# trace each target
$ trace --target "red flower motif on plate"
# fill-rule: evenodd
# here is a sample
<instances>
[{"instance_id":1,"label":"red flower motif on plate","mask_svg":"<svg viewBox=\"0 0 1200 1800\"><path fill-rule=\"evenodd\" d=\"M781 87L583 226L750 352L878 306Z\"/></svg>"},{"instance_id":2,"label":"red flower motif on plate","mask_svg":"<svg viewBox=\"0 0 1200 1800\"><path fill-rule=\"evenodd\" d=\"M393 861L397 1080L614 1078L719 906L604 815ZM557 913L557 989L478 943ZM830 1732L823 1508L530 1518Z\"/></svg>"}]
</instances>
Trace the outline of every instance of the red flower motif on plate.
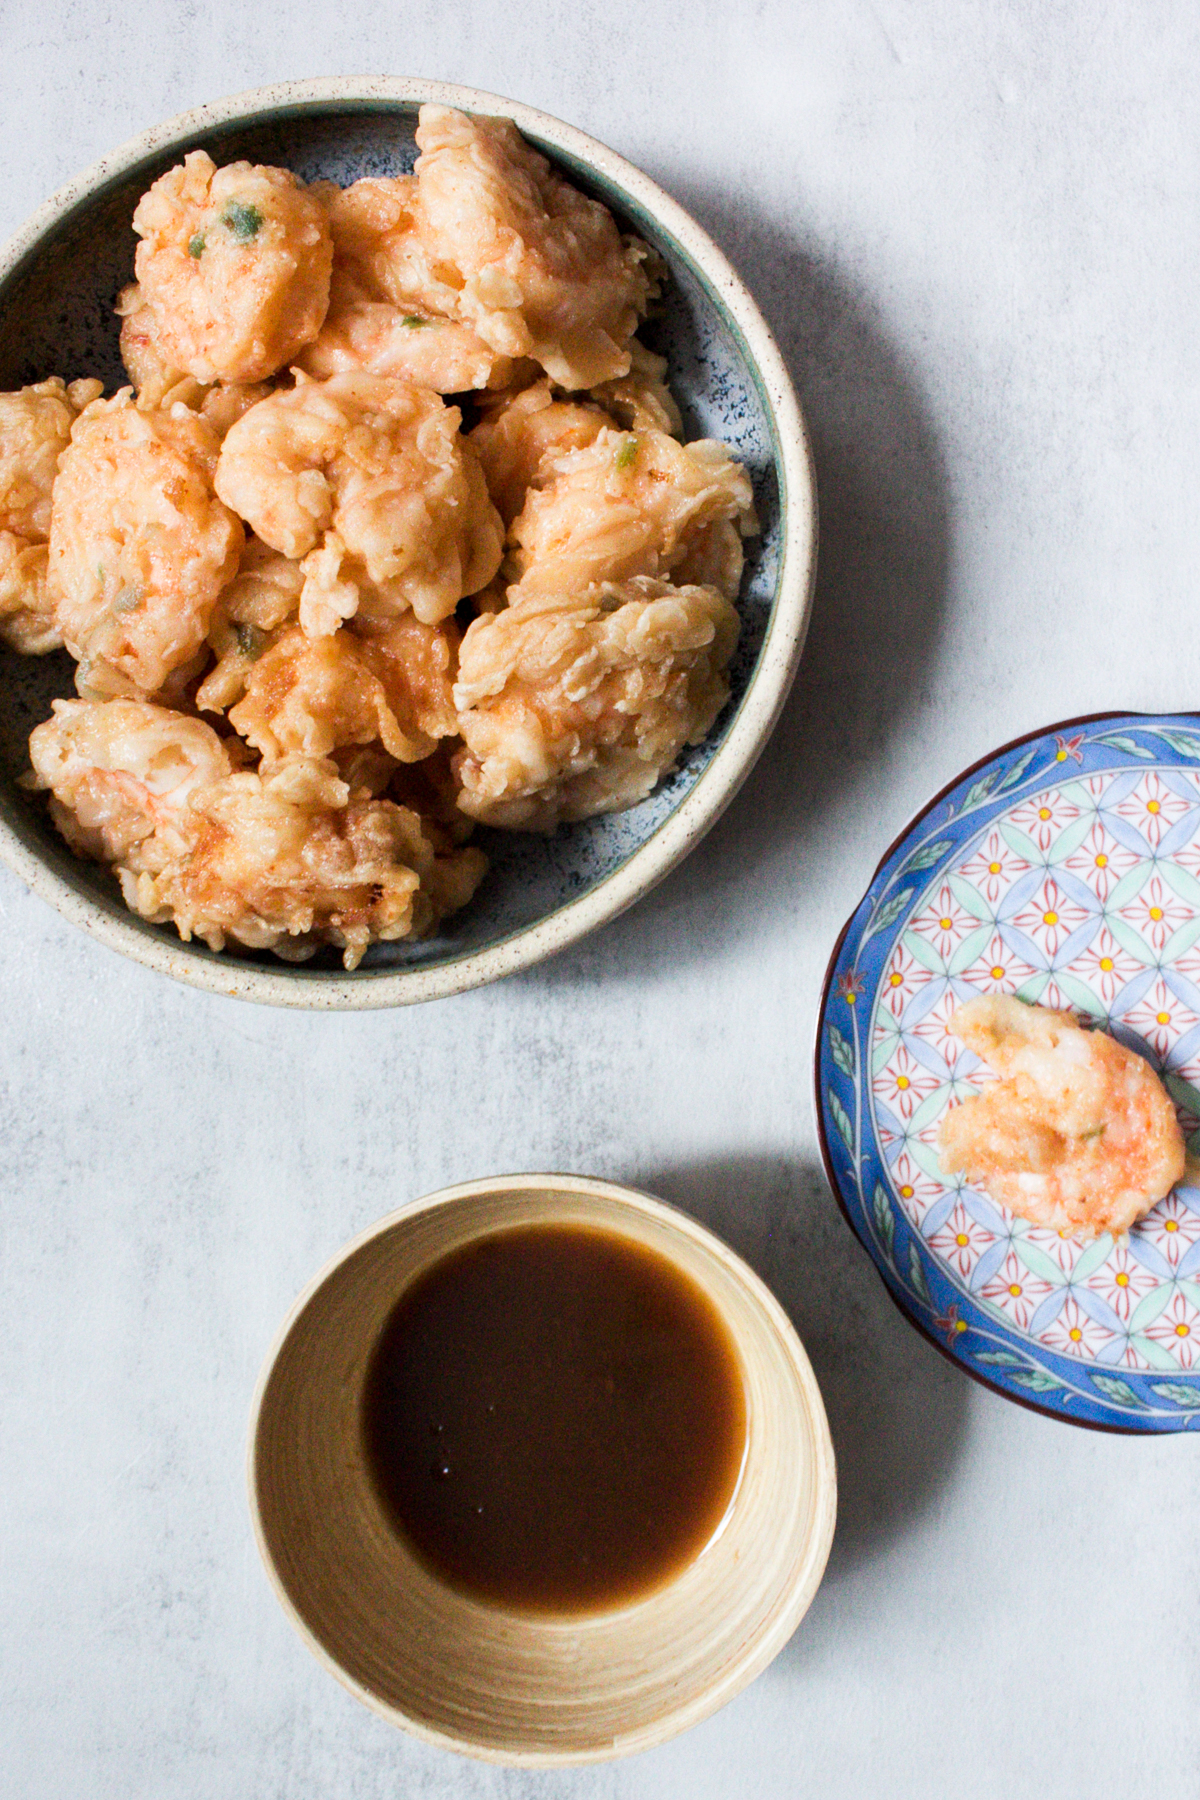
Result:
<instances>
[{"instance_id":1,"label":"red flower motif on plate","mask_svg":"<svg viewBox=\"0 0 1200 1800\"><path fill-rule=\"evenodd\" d=\"M1041 1341L1049 1347L1066 1355L1087 1358L1095 1357L1116 1334L1090 1317L1082 1308L1074 1297L1069 1294L1058 1314L1039 1334Z\"/></svg>"},{"instance_id":2,"label":"red flower motif on plate","mask_svg":"<svg viewBox=\"0 0 1200 1800\"><path fill-rule=\"evenodd\" d=\"M1002 1265L980 1290L983 1296L1008 1315L1021 1331L1026 1331L1033 1315L1041 1301L1052 1291L1051 1284L1042 1277L1024 1268L1014 1252L1009 1252Z\"/></svg>"},{"instance_id":3,"label":"red flower motif on plate","mask_svg":"<svg viewBox=\"0 0 1200 1800\"><path fill-rule=\"evenodd\" d=\"M881 980L879 991L880 1004L898 1019L918 989L933 978L932 972L919 962L901 941L893 950Z\"/></svg>"},{"instance_id":4,"label":"red flower motif on plate","mask_svg":"<svg viewBox=\"0 0 1200 1800\"><path fill-rule=\"evenodd\" d=\"M1026 1240L1034 1244L1055 1262L1068 1279L1083 1250L1083 1245L1069 1232L1052 1230L1045 1227L1030 1226L1025 1235Z\"/></svg>"},{"instance_id":5,"label":"red flower motif on plate","mask_svg":"<svg viewBox=\"0 0 1200 1800\"><path fill-rule=\"evenodd\" d=\"M1134 789L1112 808L1118 815L1129 820L1142 834L1151 847L1155 849L1170 830L1194 805L1167 786L1157 771L1151 770L1142 776Z\"/></svg>"},{"instance_id":6,"label":"red flower motif on plate","mask_svg":"<svg viewBox=\"0 0 1200 1800\"><path fill-rule=\"evenodd\" d=\"M1055 738L1056 748L1055 760L1060 763L1072 759L1082 765L1082 752L1080 747L1083 741L1083 734L1080 733L1069 739L1057 734Z\"/></svg>"},{"instance_id":7,"label":"red flower motif on plate","mask_svg":"<svg viewBox=\"0 0 1200 1800\"><path fill-rule=\"evenodd\" d=\"M1031 865L1005 843L998 831L992 830L986 841L957 872L994 906L1000 897L1020 874L1028 870Z\"/></svg>"},{"instance_id":8,"label":"red flower motif on plate","mask_svg":"<svg viewBox=\"0 0 1200 1800\"><path fill-rule=\"evenodd\" d=\"M896 1195L905 1214L919 1227L931 1205L945 1194L944 1186L929 1176L906 1150L902 1150L891 1167L891 1177Z\"/></svg>"},{"instance_id":9,"label":"red flower motif on plate","mask_svg":"<svg viewBox=\"0 0 1200 1800\"><path fill-rule=\"evenodd\" d=\"M1183 1368L1192 1368L1200 1358L1200 1312L1181 1291L1177 1290L1165 1310L1145 1330L1145 1335L1164 1347Z\"/></svg>"},{"instance_id":10,"label":"red flower motif on plate","mask_svg":"<svg viewBox=\"0 0 1200 1800\"><path fill-rule=\"evenodd\" d=\"M1195 916L1192 908L1167 887L1161 876L1154 874L1136 897L1120 909L1121 914L1157 952L1161 952L1175 931Z\"/></svg>"},{"instance_id":11,"label":"red flower motif on plate","mask_svg":"<svg viewBox=\"0 0 1200 1800\"><path fill-rule=\"evenodd\" d=\"M1064 828L1080 816L1080 807L1057 790L1051 790L1026 800L1009 815L1012 824L1030 838L1044 855L1051 849L1055 840Z\"/></svg>"},{"instance_id":12,"label":"red flower motif on plate","mask_svg":"<svg viewBox=\"0 0 1200 1800\"><path fill-rule=\"evenodd\" d=\"M1103 1003L1106 1009L1110 1009L1117 995L1134 976L1145 967L1117 943L1107 925L1103 925L1098 933L1072 963L1072 973L1077 974Z\"/></svg>"},{"instance_id":13,"label":"red flower motif on plate","mask_svg":"<svg viewBox=\"0 0 1200 1800\"><path fill-rule=\"evenodd\" d=\"M928 1239L929 1247L962 1278L968 1278L986 1249L996 1241L996 1236L981 1225L969 1214L961 1201L957 1201L948 1217L935 1233Z\"/></svg>"},{"instance_id":14,"label":"red flower motif on plate","mask_svg":"<svg viewBox=\"0 0 1200 1800\"><path fill-rule=\"evenodd\" d=\"M1086 882L1101 902L1105 901L1119 880L1142 860L1105 830L1098 820L1085 841L1063 860L1062 867Z\"/></svg>"},{"instance_id":15,"label":"red flower motif on plate","mask_svg":"<svg viewBox=\"0 0 1200 1800\"><path fill-rule=\"evenodd\" d=\"M1038 972L996 932L992 936L984 953L963 972L961 979L973 988L985 992L1013 993Z\"/></svg>"},{"instance_id":16,"label":"red flower motif on plate","mask_svg":"<svg viewBox=\"0 0 1200 1800\"><path fill-rule=\"evenodd\" d=\"M1013 923L1030 937L1044 953L1051 962L1071 934L1091 916L1085 908L1065 894L1053 877L1047 877L1035 895L1013 918Z\"/></svg>"},{"instance_id":17,"label":"red flower motif on plate","mask_svg":"<svg viewBox=\"0 0 1200 1800\"><path fill-rule=\"evenodd\" d=\"M930 1045L944 1061L949 1076L958 1060L965 1052L965 1044L950 1030L949 1021L962 1003L952 989L948 987L931 1009L908 1028L914 1036L918 1036Z\"/></svg>"},{"instance_id":18,"label":"red flower motif on plate","mask_svg":"<svg viewBox=\"0 0 1200 1800\"><path fill-rule=\"evenodd\" d=\"M1200 1216L1182 1201L1177 1194L1171 1193L1140 1223L1139 1233L1156 1247L1173 1269L1177 1267L1193 1243L1200 1239Z\"/></svg>"},{"instance_id":19,"label":"red flower motif on plate","mask_svg":"<svg viewBox=\"0 0 1200 1800\"><path fill-rule=\"evenodd\" d=\"M1087 1276L1083 1284L1094 1291L1107 1302L1120 1320L1127 1325L1132 1312L1142 1297L1158 1285L1158 1278L1133 1257L1123 1244L1114 1246L1106 1260Z\"/></svg>"},{"instance_id":20,"label":"red flower motif on plate","mask_svg":"<svg viewBox=\"0 0 1200 1800\"><path fill-rule=\"evenodd\" d=\"M1152 1047L1159 1058L1165 1062L1174 1044L1200 1022L1197 1014L1173 993L1160 975L1139 1001L1122 1014L1122 1021L1135 1031Z\"/></svg>"},{"instance_id":21,"label":"red flower motif on plate","mask_svg":"<svg viewBox=\"0 0 1200 1800\"><path fill-rule=\"evenodd\" d=\"M980 926L980 921L957 901L948 883L943 883L936 901L926 905L919 916L912 921L911 929L922 938L931 943L944 961L949 959L964 940Z\"/></svg>"},{"instance_id":22,"label":"red flower motif on plate","mask_svg":"<svg viewBox=\"0 0 1200 1800\"><path fill-rule=\"evenodd\" d=\"M920 1104L942 1084L942 1078L917 1061L903 1043L899 1043L885 1067L873 1078L872 1089L877 1098L904 1121L909 1120Z\"/></svg>"}]
</instances>

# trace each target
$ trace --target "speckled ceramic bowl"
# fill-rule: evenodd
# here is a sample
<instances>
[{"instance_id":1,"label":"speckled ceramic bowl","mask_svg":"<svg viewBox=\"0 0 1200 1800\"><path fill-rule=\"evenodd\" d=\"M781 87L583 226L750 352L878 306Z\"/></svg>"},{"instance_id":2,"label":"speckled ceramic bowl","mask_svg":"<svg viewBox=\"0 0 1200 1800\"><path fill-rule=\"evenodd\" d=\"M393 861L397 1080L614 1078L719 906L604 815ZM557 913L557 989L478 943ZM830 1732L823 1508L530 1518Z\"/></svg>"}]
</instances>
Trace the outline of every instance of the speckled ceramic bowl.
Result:
<instances>
[{"instance_id":1,"label":"speckled ceramic bowl","mask_svg":"<svg viewBox=\"0 0 1200 1800\"><path fill-rule=\"evenodd\" d=\"M512 118L527 138L661 252L672 275L664 308L644 335L670 359L671 380L691 435L714 435L730 443L752 472L762 533L752 541L741 600L743 634L732 672L732 698L710 736L651 797L632 810L562 830L550 839L491 831L479 835L493 866L470 906L421 944L376 945L351 976L332 952L297 967L269 956L216 954L129 914L107 872L73 858L53 828L43 802L19 789L30 729L48 715L52 698L72 693L73 666L65 654L34 660L0 649L0 855L36 892L106 945L192 985L261 1002L320 1009L390 1005L438 997L487 982L543 959L619 914L674 867L716 820L750 770L778 717L799 661L810 611L816 552L815 486L805 427L780 353L752 298L716 246L677 204L629 164L582 133L528 107L473 90L416 80L375 78L280 84L202 107L146 133L94 166L44 205L0 254L0 390L50 375L103 377L110 390L124 383L112 298L131 276L135 241L129 220L140 193L190 148L205 147L219 163L244 158L342 182L411 168L418 108L425 100Z\"/></svg>"},{"instance_id":2,"label":"speckled ceramic bowl","mask_svg":"<svg viewBox=\"0 0 1200 1800\"><path fill-rule=\"evenodd\" d=\"M374 1712L434 1743L498 1763L534 1765L598 1762L657 1745L717 1710L766 1667L798 1626L820 1583L831 1544L836 1512L836 1469L823 1403L806 1354L783 1310L754 1273L715 1236L678 1211L634 1190L577 1175L500 1176L431 1194L383 1220L346 1246L296 1302L266 1363L254 1403L249 1464L250 1500L256 1535L271 1582L293 1625L321 1663ZM402 1292L443 1256L496 1230L537 1223L585 1225L629 1239L665 1257L701 1289L724 1321L741 1365L746 1403L746 1442L740 1475L724 1518L703 1550L667 1584L629 1605L578 1616L523 1613L456 1593L428 1570L386 1520L362 1452L362 1386L380 1332Z\"/></svg>"}]
</instances>

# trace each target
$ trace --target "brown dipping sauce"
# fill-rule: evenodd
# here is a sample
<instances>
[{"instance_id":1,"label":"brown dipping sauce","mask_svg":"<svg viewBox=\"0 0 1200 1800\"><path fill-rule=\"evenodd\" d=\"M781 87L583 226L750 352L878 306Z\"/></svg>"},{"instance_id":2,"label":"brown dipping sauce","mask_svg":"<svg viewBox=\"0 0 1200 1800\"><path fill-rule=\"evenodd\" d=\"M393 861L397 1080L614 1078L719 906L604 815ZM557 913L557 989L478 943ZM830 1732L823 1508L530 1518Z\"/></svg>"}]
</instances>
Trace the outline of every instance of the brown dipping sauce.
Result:
<instances>
[{"instance_id":1,"label":"brown dipping sauce","mask_svg":"<svg viewBox=\"0 0 1200 1800\"><path fill-rule=\"evenodd\" d=\"M721 1520L738 1481L745 1439L745 1397L739 1356L716 1309L692 1279L658 1253L612 1232L567 1224L521 1226L497 1231L446 1255L406 1290L384 1325L367 1373L362 1420L367 1464L386 1513L429 1567L449 1584L478 1598L523 1610L575 1613L615 1608L643 1597L676 1575L702 1550Z\"/></svg>"}]
</instances>

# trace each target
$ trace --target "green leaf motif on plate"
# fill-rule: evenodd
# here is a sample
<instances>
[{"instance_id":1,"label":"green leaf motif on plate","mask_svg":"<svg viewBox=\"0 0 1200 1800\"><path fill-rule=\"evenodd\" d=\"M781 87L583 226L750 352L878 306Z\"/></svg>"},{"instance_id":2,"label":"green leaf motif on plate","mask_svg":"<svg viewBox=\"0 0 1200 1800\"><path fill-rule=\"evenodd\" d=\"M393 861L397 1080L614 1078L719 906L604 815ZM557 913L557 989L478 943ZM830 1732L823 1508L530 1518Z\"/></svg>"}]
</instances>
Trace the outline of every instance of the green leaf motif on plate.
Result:
<instances>
[{"instance_id":1,"label":"green leaf motif on plate","mask_svg":"<svg viewBox=\"0 0 1200 1800\"><path fill-rule=\"evenodd\" d=\"M932 1303L923 1264L915 1243L910 1242L908 1259L910 1276L913 1288L921 1300L928 1304Z\"/></svg>"},{"instance_id":2,"label":"green leaf motif on plate","mask_svg":"<svg viewBox=\"0 0 1200 1800\"><path fill-rule=\"evenodd\" d=\"M830 1111L839 1132L847 1148L853 1157L854 1151L854 1133L850 1118L833 1089L828 1088L827 1095Z\"/></svg>"},{"instance_id":3,"label":"green leaf motif on plate","mask_svg":"<svg viewBox=\"0 0 1200 1800\"><path fill-rule=\"evenodd\" d=\"M1003 792L1015 785L1022 777L1034 758L1037 748L1028 751L1013 765L997 786L997 793Z\"/></svg>"},{"instance_id":4,"label":"green leaf motif on plate","mask_svg":"<svg viewBox=\"0 0 1200 1800\"><path fill-rule=\"evenodd\" d=\"M1093 1373L1091 1377L1092 1383L1098 1390L1115 1403L1132 1408L1144 1409L1144 1405L1127 1382L1117 1377Z\"/></svg>"},{"instance_id":5,"label":"green leaf motif on plate","mask_svg":"<svg viewBox=\"0 0 1200 1800\"><path fill-rule=\"evenodd\" d=\"M877 1228L884 1242L889 1259L893 1257L895 1226L893 1209L887 1193L881 1182L876 1182L873 1199L873 1212Z\"/></svg>"},{"instance_id":6,"label":"green leaf motif on plate","mask_svg":"<svg viewBox=\"0 0 1200 1800\"><path fill-rule=\"evenodd\" d=\"M1154 760L1154 752L1124 734L1104 734L1093 739L1093 743L1108 746L1143 760Z\"/></svg>"},{"instance_id":7,"label":"green leaf motif on plate","mask_svg":"<svg viewBox=\"0 0 1200 1800\"><path fill-rule=\"evenodd\" d=\"M960 815L970 811L987 799L996 785L1001 771L993 768L969 789L960 808Z\"/></svg>"},{"instance_id":8,"label":"green leaf motif on plate","mask_svg":"<svg viewBox=\"0 0 1200 1800\"><path fill-rule=\"evenodd\" d=\"M1013 1367L1021 1366L1021 1359L1011 1352L1004 1350L979 1352L975 1358L978 1362L1000 1366Z\"/></svg>"},{"instance_id":9,"label":"green leaf motif on plate","mask_svg":"<svg viewBox=\"0 0 1200 1800\"><path fill-rule=\"evenodd\" d=\"M925 870L935 865L947 851L953 848L953 840L945 839L918 849L903 867L903 874L907 875Z\"/></svg>"},{"instance_id":10,"label":"green leaf motif on plate","mask_svg":"<svg viewBox=\"0 0 1200 1800\"><path fill-rule=\"evenodd\" d=\"M1200 1409L1200 1387L1191 1387L1179 1382L1151 1383L1153 1391L1160 1396L1167 1399L1184 1408L1191 1409Z\"/></svg>"},{"instance_id":11,"label":"green leaf motif on plate","mask_svg":"<svg viewBox=\"0 0 1200 1800\"><path fill-rule=\"evenodd\" d=\"M1039 1367L1027 1367L1013 1371L1012 1379L1022 1387L1035 1392L1047 1392L1063 1388L1066 1384L1047 1370Z\"/></svg>"},{"instance_id":12,"label":"green leaf motif on plate","mask_svg":"<svg viewBox=\"0 0 1200 1800\"><path fill-rule=\"evenodd\" d=\"M908 887L892 897L882 908L863 935L861 942L865 943L869 937L888 928L901 916L912 897L914 891L912 887Z\"/></svg>"},{"instance_id":13,"label":"green leaf motif on plate","mask_svg":"<svg viewBox=\"0 0 1200 1800\"><path fill-rule=\"evenodd\" d=\"M1182 732L1159 728L1155 734L1179 754L1190 759L1200 761L1200 743L1195 736Z\"/></svg>"},{"instance_id":14,"label":"green leaf motif on plate","mask_svg":"<svg viewBox=\"0 0 1200 1800\"><path fill-rule=\"evenodd\" d=\"M856 1070L855 1054L852 1045L836 1025L831 1023L829 1027L829 1038L832 1057L839 1070L853 1081Z\"/></svg>"}]
</instances>

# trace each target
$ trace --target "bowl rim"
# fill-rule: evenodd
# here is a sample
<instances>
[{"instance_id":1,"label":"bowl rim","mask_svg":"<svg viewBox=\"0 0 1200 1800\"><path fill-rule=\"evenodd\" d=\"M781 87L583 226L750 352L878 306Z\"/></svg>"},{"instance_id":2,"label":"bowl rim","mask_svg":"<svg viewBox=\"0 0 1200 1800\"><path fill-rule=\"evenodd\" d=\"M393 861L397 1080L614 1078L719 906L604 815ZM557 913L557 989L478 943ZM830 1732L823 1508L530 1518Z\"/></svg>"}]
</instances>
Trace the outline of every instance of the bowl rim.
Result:
<instances>
[{"instance_id":1,"label":"bowl rim","mask_svg":"<svg viewBox=\"0 0 1200 1800\"><path fill-rule=\"evenodd\" d=\"M782 354L753 297L724 254L682 206L631 163L584 133L538 109L479 89L410 77L370 76L289 81L254 88L190 109L128 140L68 182L35 211L0 251L0 283L34 251L43 235L139 163L231 123L361 107L366 110L434 103L509 118L526 134L600 174L651 215L679 244L729 317L761 384L773 428L781 515L779 566L770 617L752 677L727 734L685 797L642 845L588 891L498 942L428 967L346 973L249 966L151 931L83 894L51 867L0 816L0 857L33 892L108 948L198 989L262 1003L315 1010L355 1010L412 1003L452 995L535 965L612 920L668 875L716 822L750 773L779 717L795 677L811 615L816 577L817 507L815 472L809 435Z\"/></svg>"},{"instance_id":2,"label":"bowl rim","mask_svg":"<svg viewBox=\"0 0 1200 1800\"><path fill-rule=\"evenodd\" d=\"M489 1763L528 1767L574 1766L613 1760L657 1746L712 1715L751 1683L783 1649L809 1608L824 1575L834 1535L837 1507L836 1460L824 1402L810 1359L789 1316L770 1288L724 1240L684 1211L640 1189L587 1176L560 1172L499 1175L458 1183L421 1196L384 1216L346 1242L306 1285L289 1310L264 1357L250 1407L245 1468L249 1506L256 1545L272 1589L293 1628L324 1668L373 1713L428 1743ZM803 1391L812 1437L814 1471L810 1537L806 1557L795 1575L788 1599L750 1655L734 1658L707 1692L618 1739L613 1746L578 1750L500 1750L436 1728L383 1701L348 1673L324 1646L286 1592L269 1546L258 1497L256 1463L258 1434L267 1387L284 1344L315 1295L342 1266L368 1244L425 1213L477 1197L517 1191L600 1198L617 1203L633 1215L652 1220L709 1251L758 1305L782 1344Z\"/></svg>"}]
</instances>

